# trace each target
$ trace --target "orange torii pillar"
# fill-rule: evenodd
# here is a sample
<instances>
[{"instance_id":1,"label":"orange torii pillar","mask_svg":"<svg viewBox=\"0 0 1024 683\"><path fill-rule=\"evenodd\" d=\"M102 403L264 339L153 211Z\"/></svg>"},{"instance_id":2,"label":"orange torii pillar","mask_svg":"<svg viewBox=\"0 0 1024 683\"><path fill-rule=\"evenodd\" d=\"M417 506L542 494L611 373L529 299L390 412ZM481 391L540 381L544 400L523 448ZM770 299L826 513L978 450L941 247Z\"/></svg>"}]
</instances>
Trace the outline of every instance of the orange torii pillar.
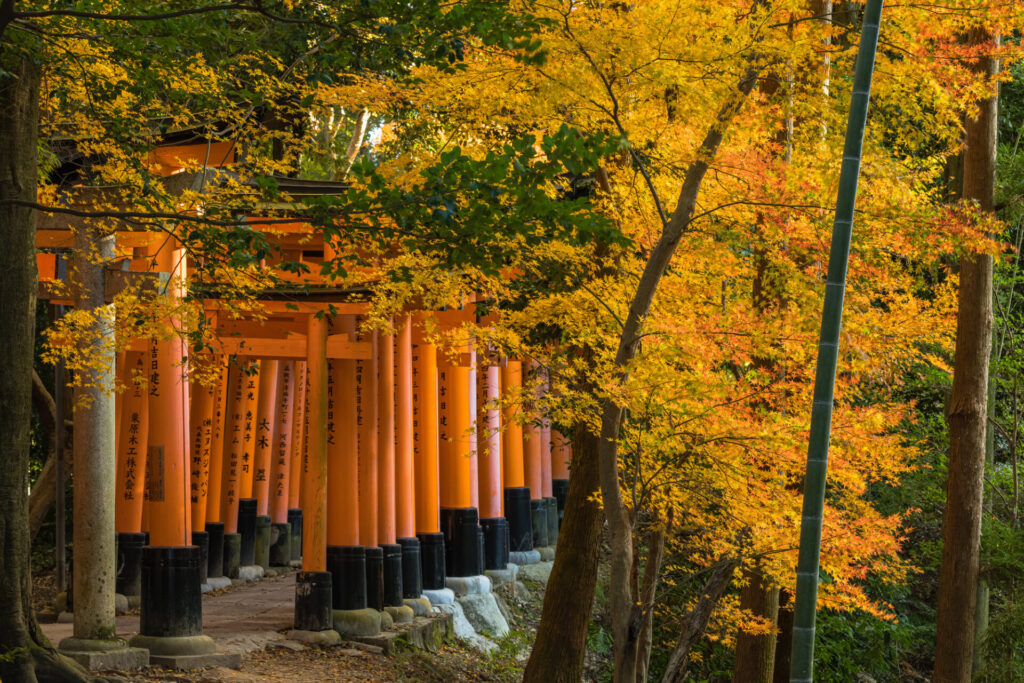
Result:
<instances>
[{"instance_id":1,"label":"orange torii pillar","mask_svg":"<svg viewBox=\"0 0 1024 683\"><path fill-rule=\"evenodd\" d=\"M280 361L278 368L277 391L277 408L275 416L272 459L270 474L269 511L272 522L272 542L270 554L270 562L272 566L289 566L292 558L291 543L291 526L288 521L291 455L292 451L293 421L295 410L297 386L296 365L295 361Z\"/></svg>"},{"instance_id":2,"label":"orange torii pillar","mask_svg":"<svg viewBox=\"0 0 1024 683\"><path fill-rule=\"evenodd\" d=\"M326 554L327 542L327 428L328 374L327 349L328 323L325 316L310 314L308 318L306 349L307 401L305 438L301 468L301 507L303 511L302 552L302 570L296 575L294 622L296 631L317 633L331 630L333 625L331 574L327 570Z\"/></svg>"},{"instance_id":3,"label":"orange torii pillar","mask_svg":"<svg viewBox=\"0 0 1024 683\"><path fill-rule=\"evenodd\" d=\"M523 427L523 445L526 482L530 490L530 505L534 548L540 548L549 545L547 529L547 504L544 499L542 468L541 432L534 397L533 401L524 401L526 422ZM536 363L531 361L528 365L532 380L536 382Z\"/></svg>"},{"instance_id":4,"label":"orange torii pillar","mask_svg":"<svg viewBox=\"0 0 1024 683\"><path fill-rule=\"evenodd\" d=\"M458 358L453 365L444 364L439 367L440 463L441 527L445 537L446 572L448 577L465 577L483 574L482 531L479 526L478 509L472 505L472 461L475 438L471 438L471 432L475 432L476 427L472 412L471 391L474 385L469 378L474 368L459 364Z\"/></svg>"},{"instance_id":5,"label":"orange torii pillar","mask_svg":"<svg viewBox=\"0 0 1024 683\"><path fill-rule=\"evenodd\" d=\"M552 484L553 494L556 499L558 508L558 523L559 529L562 521L569 486L570 464L572 455L570 442L559 430L551 429L552 447Z\"/></svg>"},{"instance_id":6,"label":"orange torii pillar","mask_svg":"<svg viewBox=\"0 0 1024 683\"><path fill-rule=\"evenodd\" d=\"M269 512L272 456L274 448L274 427L277 404L277 388L279 360L263 360L261 364L258 401L254 431L253 479L252 494L256 501L255 534L255 564L266 570L270 568L271 526L272 522Z\"/></svg>"},{"instance_id":7,"label":"orange torii pillar","mask_svg":"<svg viewBox=\"0 0 1024 683\"><path fill-rule=\"evenodd\" d=\"M360 341L371 341L371 358L364 360L358 360L356 364L356 395L358 428L359 486L359 538L366 551L367 606L379 611L383 609L383 550L378 544L378 421L378 355L377 332L360 335Z\"/></svg>"},{"instance_id":8,"label":"orange torii pillar","mask_svg":"<svg viewBox=\"0 0 1024 683\"><path fill-rule=\"evenodd\" d=\"M148 433L148 391L146 385L146 354L140 351L130 351L126 354L124 379L126 388L123 394L122 417L118 420L120 427L117 439L117 458L115 512L115 527L117 534L117 565L116 592L137 600L141 594L141 571L142 549L146 544L146 536L141 530Z\"/></svg>"},{"instance_id":9,"label":"orange torii pillar","mask_svg":"<svg viewBox=\"0 0 1024 683\"><path fill-rule=\"evenodd\" d=\"M546 414L542 414L539 427L541 455L542 494L545 502L548 545L556 546L558 534L558 505L553 493L551 427L550 420ZM545 370L543 382L538 385L537 393L540 400L550 390Z\"/></svg>"},{"instance_id":10,"label":"orange torii pillar","mask_svg":"<svg viewBox=\"0 0 1024 683\"><path fill-rule=\"evenodd\" d=\"M193 384L190 391L190 456L191 460L190 485L190 503L191 535L192 543L200 549L200 571L201 583L207 584L209 561L209 536L205 529L211 455L213 436L213 422L215 406L215 388Z\"/></svg>"},{"instance_id":11,"label":"orange torii pillar","mask_svg":"<svg viewBox=\"0 0 1024 683\"><path fill-rule=\"evenodd\" d=\"M444 536L440 531L439 474L438 372L436 347L428 342L423 326L424 314L418 314L415 318L412 344L413 386L414 463L415 479L415 521L416 535L420 542L422 587L428 597L445 588L446 568Z\"/></svg>"},{"instance_id":12,"label":"orange torii pillar","mask_svg":"<svg viewBox=\"0 0 1024 683\"><path fill-rule=\"evenodd\" d=\"M244 418L247 407L247 382L246 369L237 363L232 363L228 371L224 434L223 440L221 509L220 518L223 523L223 571L228 578L238 578L241 561L241 536L238 531L241 463L244 451Z\"/></svg>"},{"instance_id":13,"label":"orange torii pillar","mask_svg":"<svg viewBox=\"0 0 1024 683\"><path fill-rule=\"evenodd\" d=\"M415 512L415 469L414 460L413 371L412 316L405 315L396 320L398 327L395 342L395 509L397 542L401 547L402 583L403 599L416 599L422 596L422 578L420 542L416 537Z\"/></svg>"},{"instance_id":14,"label":"orange torii pillar","mask_svg":"<svg viewBox=\"0 0 1024 683\"><path fill-rule=\"evenodd\" d=\"M360 544L359 523L359 445L356 366L357 360L345 358L329 360L327 424L328 491L327 500L327 568L332 577L332 609L347 612L366 609L367 605L366 548ZM347 315L336 319L335 331L347 335L350 340L355 340L355 316ZM336 615L335 628L347 631L342 625L349 615Z\"/></svg>"},{"instance_id":15,"label":"orange torii pillar","mask_svg":"<svg viewBox=\"0 0 1024 683\"><path fill-rule=\"evenodd\" d=\"M508 558L508 525L502 510L502 483L500 397L500 367L486 362L485 354L479 354L477 393L478 417L477 424L478 473L480 523L484 533L484 565L487 570L503 570L507 568Z\"/></svg>"},{"instance_id":16,"label":"orange torii pillar","mask_svg":"<svg viewBox=\"0 0 1024 683\"><path fill-rule=\"evenodd\" d=\"M208 558L207 583L212 585L211 580L223 587L230 584L229 579L225 584L224 567L224 527L221 514L225 422L226 404L228 389L228 366L220 359L218 378L214 390L214 400L211 437L209 470L205 522L205 527L208 537Z\"/></svg>"},{"instance_id":17,"label":"orange torii pillar","mask_svg":"<svg viewBox=\"0 0 1024 683\"><path fill-rule=\"evenodd\" d=\"M150 545L143 549L140 633L131 640L132 646L149 648L151 663L174 667L182 666L182 655L188 655L187 661L204 665L203 656L214 654L213 640L202 634L202 611L199 548L191 544L188 389L184 361L187 349L176 329L181 327L181 320L170 318L166 320L165 338L153 343L150 350L149 383L148 486L150 513ZM185 252L169 239L151 245L158 269L171 274L169 294L176 299L184 294Z\"/></svg>"},{"instance_id":18,"label":"orange torii pillar","mask_svg":"<svg viewBox=\"0 0 1024 683\"><path fill-rule=\"evenodd\" d=\"M502 368L501 381L503 392L502 422L504 427L502 438L502 454L504 497L504 511L509 529L509 545L511 553L527 553L533 550L533 537L530 502L530 489L526 486L525 477L523 445L523 428L521 420L522 366L521 361L508 359ZM523 556L511 555L510 559L518 564L525 562Z\"/></svg>"},{"instance_id":19,"label":"orange torii pillar","mask_svg":"<svg viewBox=\"0 0 1024 683\"><path fill-rule=\"evenodd\" d=\"M302 558L303 511L300 506L300 495L302 483L301 469L305 446L306 427L308 422L307 407L308 409L307 394L308 382L306 361L297 361L296 366L296 386L292 430L291 453L289 465L290 475L288 485L288 522L291 527L291 561L296 562Z\"/></svg>"},{"instance_id":20,"label":"orange torii pillar","mask_svg":"<svg viewBox=\"0 0 1024 683\"><path fill-rule=\"evenodd\" d=\"M240 567L250 567L255 565L255 549L257 501L253 494L255 449L257 440L256 429L261 380L259 360L251 361L256 371L247 373L245 381L245 409L243 415L243 448L240 465L238 491L238 526L237 530L240 535ZM258 570L248 569L243 572L245 579L258 574Z\"/></svg>"},{"instance_id":21,"label":"orange torii pillar","mask_svg":"<svg viewBox=\"0 0 1024 683\"><path fill-rule=\"evenodd\" d=\"M542 417L540 429L542 482L543 499L545 503L548 545L553 546L557 545L558 531L558 502L553 493L551 433L550 422L547 417Z\"/></svg>"},{"instance_id":22,"label":"orange torii pillar","mask_svg":"<svg viewBox=\"0 0 1024 683\"><path fill-rule=\"evenodd\" d=\"M402 569L402 548L397 543L395 509L395 371L394 335L377 333L378 368L378 539L383 555L383 603L385 607L398 607L403 605Z\"/></svg>"}]
</instances>

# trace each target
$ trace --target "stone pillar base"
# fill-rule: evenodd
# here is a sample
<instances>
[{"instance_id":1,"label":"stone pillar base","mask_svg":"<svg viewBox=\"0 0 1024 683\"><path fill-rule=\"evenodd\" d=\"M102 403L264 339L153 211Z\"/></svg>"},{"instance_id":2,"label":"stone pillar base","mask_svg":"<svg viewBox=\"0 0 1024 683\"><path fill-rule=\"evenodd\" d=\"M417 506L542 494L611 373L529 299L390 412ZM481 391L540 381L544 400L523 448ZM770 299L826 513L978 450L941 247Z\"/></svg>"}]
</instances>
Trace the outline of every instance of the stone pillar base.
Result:
<instances>
[{"instance_id":1,"label":"stone pillar base","mask_svg":"<svg viewBox=\"0 0 1024 683\"><path fill-rule=\"evenodd\" d=\"M60 642L58 649L61 654L70 658L89 670L133 670L148 667L150 658L149 652L146 648L128 647L124 640L117 639L105 640L68 637Z\"/></svg>"},{"instance_id":2,"label":"stone pillar base","mask_svg":"<svg viewBox=\"0 0 1024 683\"><path fill-rule=\"evenodd\" d=\"M334 629L339 635L347 637L352 636L367 636L379 634L381 630L381 612L368 608L349 610L333 610L333 621Z\"/></svg>"}]
</instances>

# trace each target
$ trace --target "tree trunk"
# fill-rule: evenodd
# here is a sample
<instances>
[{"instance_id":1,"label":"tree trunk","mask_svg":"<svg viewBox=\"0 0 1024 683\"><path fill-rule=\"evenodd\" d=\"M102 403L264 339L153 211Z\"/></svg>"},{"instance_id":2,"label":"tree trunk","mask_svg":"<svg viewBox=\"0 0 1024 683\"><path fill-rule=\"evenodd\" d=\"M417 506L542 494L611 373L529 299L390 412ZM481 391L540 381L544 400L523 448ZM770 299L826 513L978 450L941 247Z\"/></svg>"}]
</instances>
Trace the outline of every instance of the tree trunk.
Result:
<instances>
[{"instance_id":1,"label":"tree trunk","mask_svg":"<svg viewBox=\"0 0 1024 683\"><path fill-rule=\"evenodd\" d=\"M714 568L702 591L701 596L692 610L685 617L680 635L671 654L661 683L682 683L686 677L686 666L689 661L689 654L695 642L703 635L715 606L732 579L733 572L740 562L734 559L723 559Z\"/></svg>"},{"instance_id":2,"label":"tree trunk","mask_svg":"<svg viewBox=\"0 0 1024 683\"><path fill-rule=\"evenodd\" d=\"M793 627L794 616L793 611L793 597L791 591L783 589L780 593L779 600L779 609L777 622L779 631L777 639L773 677L773 683L788 683L790 679Z\"/></svg>"},{"instance_id":3,"label":"tree trunk","mask_svg":"<svg viewBox=\"0 0 1024 683\"><path fill-rule=\"evenodd\" d=\"M86 673L74 663L56 654L39 628L31 606L30 548L28 518L28 465L37 271L35 264L35 214L30 209L10 204L8 200L27 201L36 200L40 67L13 49L0 49L0 177L0 267L0 350L0 463L0 577L0 680L14 682L86 680Z\"/></svg>"},{"instance_id":4,"label":"tree trunk","mask_svg":"<svg viewBox=\"0 0 1024 683\"><path fill-rule=\"evenodd\" d=\"M523 683L577 683L582 679L588 628L596 581L603 519L601 507L592 497L598 487L597 452L597 438L581 425L575 429L569 485L556 556L545 594L542 615L532 652L524 673Z\"/></svg>"},{"instance_id":5,"label":"tree trunk","mask_svg":"<svg viewBox=\"0 0 1024 683\"><path fill-rule=\"evenodd\" d=\"M653 624L654 606L658 581L664 557L664 551L667 529L659 524L648 533L648 551L645 565L640 597L640 606L642 610L642 614L637 652L637 671L636 680L640 683L644 683L648 676L648 668L653 638ZM671 526L671 516L667 527Z\"/></svg>"},{"instance_id":6,"label":"tree trunk","mask_svg":"<svg viewBox=\"0 0 1024 683\"><path fill-rule=\"evenodd\" d=\"M950 445L948 464L947 499L943 522L943 550L939 581L935 683L970 683L972 670L984 479L988 379L992 326L992 256L972 252L964 257L961 269L953 385L949 413ZM979 116L967 120L964 156L963 198L977 202L981 210L991 212L993 206L998 98L994 97L980 103ZM993 38L981 29L971 30L969 41L972 45L990 44ZM997 67L995 60L983 56L973 67L981 73L994 73Z\"/></svg>"},{"instance_id":7,"label":"tree trunk","mask_svg":"<svg viewBox=\"0 0 1024 683\"><path fill-rule=\"evenodd\" d=\"M772 683L777 637L775 632L762 635L749 634L741 629L737 637L733 681L740 683ZM740 607L775 624L779 610L779 589L768 584L759 570L743 570L747 581L741 591L740 600Z\"/></svg>"},{"instance_id":8,"label":"tree trunk","mask_svg":"<svg viewBox=\"0 0 1024 683\"><path fill-rule=\"evenodd\" d=\"M598 446L601 495L609 530L611 553L609 586L616 683L634 683L636 674L636 650L639 626L633 588L630 581L632 569L632 521L620 491L618 465L618 439L625 409L610 398L601 402L601 434ZM621 334L614 362L618 381L623 383L628 379L627 368L636 355L642 333L643 324L649 312L659 284L684 233L689 227L703 180L721 144L726 129L736 115L757 82L760 67L751 67L719 110L715 120L698 149L695 161L688 168L681 186L675 211L663 227L659 240L650 253L634 294Z\"/></svg>"},{"instance_id":9,"label":"tree trunk","mask_svg":"<svg viewBox=\"0 0 1024 683\"><path fill-rule=\"evenodd\" d=\"M39 475L31 488L29 499L29 519L30 541L33 541L55 500L56 476L56 438L66 438L67 432L66 426L58 431L56 427L56 403L37 374L34 370L32 376L32 389L33 403L42 421L46 424L49 435L49 454ZM65 449L65 468L69 470L71 464L67 456L72 449Z\"/></svg>"}]
</instances>

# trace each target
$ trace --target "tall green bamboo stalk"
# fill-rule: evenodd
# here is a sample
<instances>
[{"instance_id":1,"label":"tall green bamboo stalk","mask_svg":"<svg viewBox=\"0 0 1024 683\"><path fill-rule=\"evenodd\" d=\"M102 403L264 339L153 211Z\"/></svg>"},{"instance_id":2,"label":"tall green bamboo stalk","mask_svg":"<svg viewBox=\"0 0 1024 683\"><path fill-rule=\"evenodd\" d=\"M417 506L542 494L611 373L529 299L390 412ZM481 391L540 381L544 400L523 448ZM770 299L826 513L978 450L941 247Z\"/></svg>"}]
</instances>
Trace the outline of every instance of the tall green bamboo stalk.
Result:
<instances>
[{"instance_id":1,"label":"tall green bamboo stalk","mask_svg":"<svg viewBox=\"0 0 1024 683\"><path fill-rule=\"evenodd\" d=\"M858 181L883 0L867 0L854 78L839 184L829 261L814 389L802 515L794 615L791 683L810 683L813 679L816 608L823 514L832 411L844 296Z\"/></svg>"}]
</instances>

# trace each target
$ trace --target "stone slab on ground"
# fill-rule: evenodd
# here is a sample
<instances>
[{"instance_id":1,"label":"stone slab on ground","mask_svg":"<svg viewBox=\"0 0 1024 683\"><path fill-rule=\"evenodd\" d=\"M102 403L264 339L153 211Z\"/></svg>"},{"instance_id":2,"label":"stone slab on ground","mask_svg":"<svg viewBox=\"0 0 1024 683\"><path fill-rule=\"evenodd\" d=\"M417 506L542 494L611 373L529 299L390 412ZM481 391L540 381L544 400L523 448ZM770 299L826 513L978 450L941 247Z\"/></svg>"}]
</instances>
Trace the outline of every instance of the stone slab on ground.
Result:
<instances>
[{"instance_id":1,"label":"stone slab on ground","mask_svg":"<svg viewBox=\"0 0 1024 683\"><path fill-rule=\"evenodd\" d=\"M438 652L450 637L451 631L451 617L446 614L436 614L429 617L416 617L412 622L396 625L393 629L369 636L358 636L351 639L355 644L373 648L383 655L391 656L404 647L411 647L431 652Z\"/></svg>"},{"instance_id":2,"label":"stone slab on ground","mask_svg":"<svg viewBox=\"0 0 1024 683\"><path fill-rule=\"evenodd\" d=\"M550 577L551 571L553 566L553 562L542 562L525 566L520 569L520 578L540 583L546 585Z\"/></svg>"},{"instance_id":3,"label":"stone slab on ground","mask_svg":"<svg viewBox=\"0 0 1024 683\"><path fill-rule=\"evenodd\" d=\"M459 598L458 603L462 606L465 617L477 632L499 637L505 637L510 631L508 623L498 606L492 593L466 595Z\"/></svg>"},{"instance_id":4,"label":"stone slab on ground","mask_svg":"<svg viewBox=\"0 0 1024 683\"><path fill-rule=\"evenodd\" d=\"M378 634L370 636L360 636L352 638L354 642L377 648L382 655L391 656L396 653L400 644L400 634L395 631L384 631Z\"/></svg>"},{"instance_id":5,"label":"stone slab on ground","mask_svg":"<svg viewBox=\"0 0 1024 683\"><path fill-rule=\"evenodd\" d=\"M126 671L144 668L150 665L150 655L148 650L143 648L124 647L120 649L101 651L77 651L60 650L60 653L74 660L88 670L95 671L120 670Z\"/></svg>"},{"instance_id":6,"label":"stone slab on ground","mask_svg":"<svg viewBox=\"0 0 1024 683\"><path fill-rule=\"evenodd\" d=\"M450 589L460 596L474 594L490 593L491 589L491 581L486 575L476 575L475 576L459 577L447 577L445 581L446 587Z\"/></svg>"},{"instance_id":7,"label":"stone slab on ground","mask_svg":"<svg viewBox=\"0 0 1024 683\"><path fill-rule=\"evenodd\" d=\"M216 644L219 651L228 652L237 652L244 654L264 649L270 646L280 645L292 642L286 640L285 636L276 631L264 631L253 633L238 633L217 638ZM302 646L296 643L291 644L300 649Z\"/></svg>"},{"instance_id":8,"label":"stone slab on ground","mask_svg":"<svg viewBox=\"0 0 1024 683\"><path fill-rule=\"evenodd\" d=\"M540 551L534 550L528 551L511 551L509 554L509 561L516 564L522 566L522 565L535 564L541 561Z\"/></svg>"},{"instance_id":9,"label":"stone slab on ground","mask_svg":"<svg viewBox=\"0 0 1024 683\"><path fill-rule=\"evenodd\" d=\"M440 652L445 642L449 640L451 633L451 617L447 615L435 615L431 617L417 617L414 621L405 631L405 639L412 647L430 652Z\"/></svg>"},{"instance_id":10,"label":"stone slab on ground","mask_svg":"<svg viewBox=\"0 0 1024 683\"><path fill-rule=\"evenodd\" d=\"M222 667L236 669L241 668L241 653L215 652L216 653L193 655L166 655L160 656L150 655L150 665L163 667L178 670L191 670L209 667Z\"/></svg>"},{"instance_id":11,"label":"stone slab on ground","mask_svg":"<svg viewBox=\"0 0 1024 683\"><path fill-rule=\"evenodd\" d=\"M423 589L423 597L427 598L432 605L452 604L455 599L454 591L448 588L444 588L440 589Z\"/></svg>"}]
</instances>

